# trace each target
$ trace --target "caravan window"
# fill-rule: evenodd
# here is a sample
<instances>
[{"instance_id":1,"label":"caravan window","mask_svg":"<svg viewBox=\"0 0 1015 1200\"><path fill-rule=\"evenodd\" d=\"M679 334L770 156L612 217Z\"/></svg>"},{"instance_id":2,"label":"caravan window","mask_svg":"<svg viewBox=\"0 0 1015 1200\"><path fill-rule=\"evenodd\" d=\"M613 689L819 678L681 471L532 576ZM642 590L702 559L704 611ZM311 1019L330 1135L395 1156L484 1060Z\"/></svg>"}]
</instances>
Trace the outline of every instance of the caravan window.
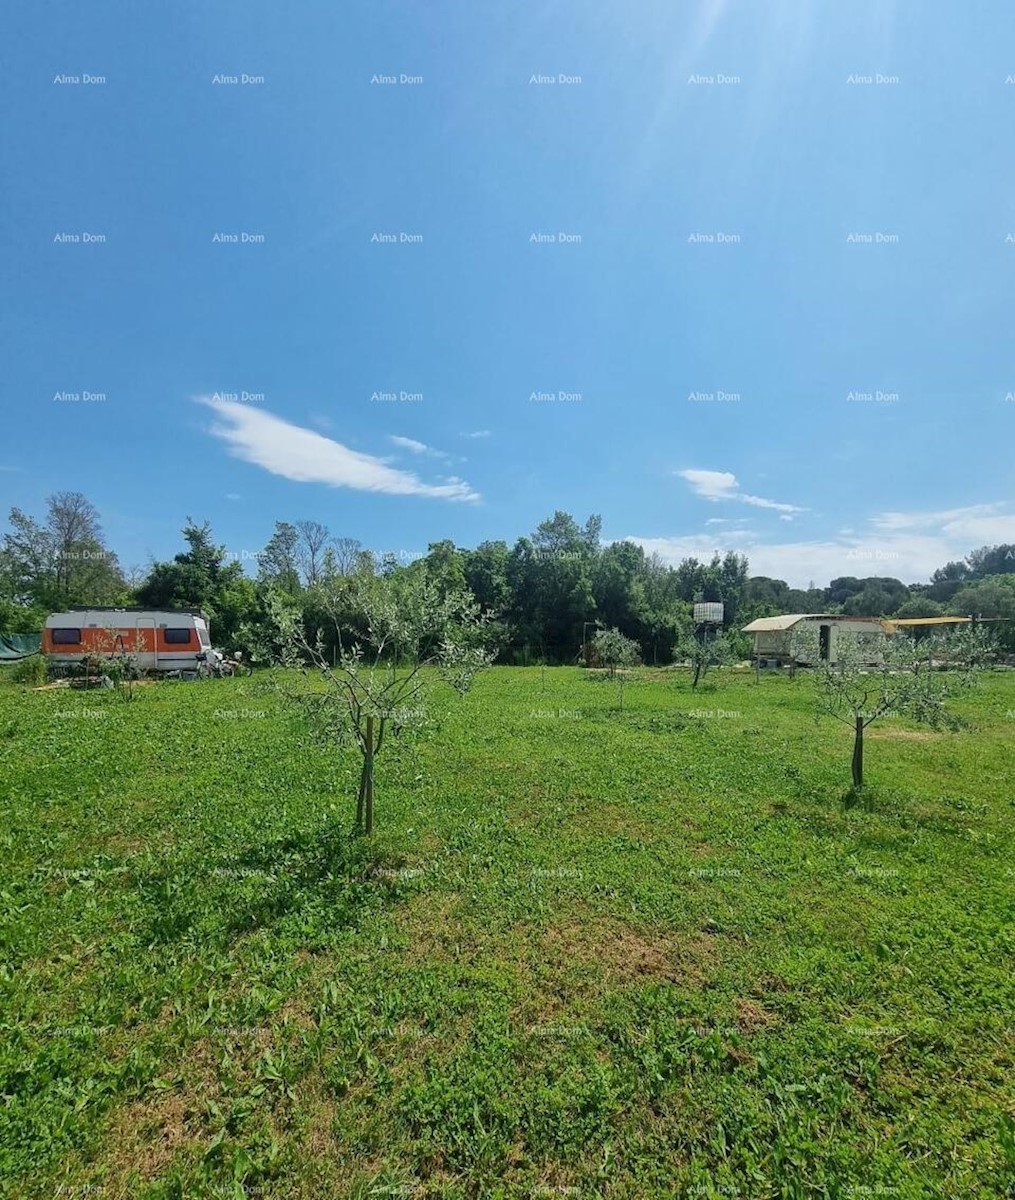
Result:
<instances>
[{"instance_id":1,"label":"caravan window","mask_svg":"<svg viewBox=\"0 0 1015 1200\"><path fill-rule=\"evenodd\" d=\"M166 644L179 645L189 645L191 640L191 630L188 628L165 628L163 631Z\"/></svg>"},{"instance_id":2,"label":"caravan window","mask_svg":"<svg viewBox=\"0 0 1015 1200\"><path fill-rule=\"evenodd\" d=\"M81 643L81 632L80 628L67 628L51 628L52 643L55 645L76 645Z\"/></svg>"}]
</instances>

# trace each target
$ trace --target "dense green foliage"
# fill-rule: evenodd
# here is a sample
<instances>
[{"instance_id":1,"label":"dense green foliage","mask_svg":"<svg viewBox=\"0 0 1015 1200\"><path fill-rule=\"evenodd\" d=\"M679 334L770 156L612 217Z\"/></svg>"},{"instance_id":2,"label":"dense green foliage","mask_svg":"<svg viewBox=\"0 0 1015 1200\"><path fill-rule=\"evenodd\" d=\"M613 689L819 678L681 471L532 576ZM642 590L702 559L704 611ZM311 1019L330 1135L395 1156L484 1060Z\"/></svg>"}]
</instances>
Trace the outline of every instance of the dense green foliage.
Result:
<instances>
[{"instance_id":1,"label":"dense green foliage","mask_svg":"<svg viewBox=\"0 0 1015 1200\"><path fill-rule=\"evenodd\" d=\"M812 678L732 676L690 692L688 672L639 670L628 682L625 712L588 671L494 668L456 705L428 712L428 737L394 743L379 763L386 817L375 845L349 836L346 796L360 771L356 750L325 749L258 678L142 686L131 705L106 694L0 688L0 772L5 780L0 907L0 1192L29 1200L71 1195L157 1200L251 1196L263 1200L344 1200L387 1195L433 1200L567 1196L668 1200L681 1196L800 1200L886 1194L905 1200L991 1200L1013 1194L1012 751L1015 675L993 672L956 704L970 728L924 735L889 716L870 732L873 812L845 811L839 802L851 733L835 722L814 723Z\"/></svg>"},{"instance_id":2,"label":"dense green foliage","mask_svg":"<svg viewBox=\"0 0 1015 1200\"><path fill-rule=\"evenodd\" d=\"M201 609L210 617L217 639L226 646L236 642L241 623L256 611L257 595L254 583L244 574L242 562L227 559L225 548L213 544L209 524L199 526L189 520L182 533L189 548L167 563L158 562L153 565L147 578L137 590L136 599L139 604L155 608L176 607Z\"/></svg>"},{"instance_id":3,"label":"dense green foliage","mask_svg":"<svg viewBox=\"0 0 1015 1200\"><path fill-rule=\"evenodd\" d=\"M616 628L599 630L591 640L595 664L608 669L611 677L615 675L618 668L636 666L640 661L640 651L637 643L621 634Z\"/></svg>"}]
</instances>

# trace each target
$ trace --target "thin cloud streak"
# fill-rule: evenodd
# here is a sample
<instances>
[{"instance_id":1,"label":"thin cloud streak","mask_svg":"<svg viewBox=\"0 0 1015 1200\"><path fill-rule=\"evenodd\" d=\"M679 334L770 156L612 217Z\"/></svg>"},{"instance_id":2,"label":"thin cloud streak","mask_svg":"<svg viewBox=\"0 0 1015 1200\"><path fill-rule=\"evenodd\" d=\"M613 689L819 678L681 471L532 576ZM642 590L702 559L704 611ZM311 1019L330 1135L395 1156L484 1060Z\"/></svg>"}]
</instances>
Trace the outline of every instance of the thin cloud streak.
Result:
<instances>
[{"instance_id":1,"label":"thin cloud streak","mask_svg":"<svg viewBox=\"0 0 1015 1200\"><path fill-rule=\"evenodd\" d=\"M739 491L737 477L731 472L698 469L686 469L675 472L688 483L697 495L712 502L725 501L736 501L754 507L773 510L783 514L791 515L806 512L805 508L791 504L779 502Z\"/></svg>"},{"instance_id":2,"label":"thin cloud streak","mask_svg":"<svg viewBox=\"0 0 1015 1200\"><path fill-rule=\"evenodd\" d=\"M389 435L389 440L394 444L415 454L424 455L431 457L446 459L450 457L448 453L436 449L417 440L397 435Z\"/></svg>"},{"instance_id":3,"label":"thin cloud streak","mask_svg":"<svg viewBox=\"0 0 1015 1200\"><path fill-rule=\"evenodd\" d=\"M284 420L259 407L203 396L196 399L213 411L219 419L208 431L227 445L233 456L295 482L314 483L392 495L410 495L457 501L477 501L481 497L467 482L457 479L438 485L424 483L413 473L390 466L386 460L356 451L328 437Z\"/></svg>"}]
</instances>

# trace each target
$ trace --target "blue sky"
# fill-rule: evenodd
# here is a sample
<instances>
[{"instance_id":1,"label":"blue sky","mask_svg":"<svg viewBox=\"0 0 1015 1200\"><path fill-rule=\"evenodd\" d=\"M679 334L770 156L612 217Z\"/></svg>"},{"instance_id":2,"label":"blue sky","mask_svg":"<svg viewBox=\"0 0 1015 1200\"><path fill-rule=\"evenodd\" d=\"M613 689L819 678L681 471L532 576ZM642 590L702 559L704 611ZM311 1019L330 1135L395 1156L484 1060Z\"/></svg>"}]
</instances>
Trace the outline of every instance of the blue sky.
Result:
<instances>
[{"instance_id":1,"label":"blue sky","mask_svg":"<svg viewBox=\"0 0 1015 1200\"><path fill-rule=\"evenodd\" d=\"M911 581L980 544L1014 539L1015 341L1011 329L1015 253L1014 10L1008 2L750 2L534 3L168 0L80 4L58 0L5 13L4 131L0 136L4 449L0 453L0 502L38 512L52 490L83 490L100 509L109 542L127 565L175 553L185 516L206 519L236 555L261 549L276 519L315 518L379 551L416 552L443 536L464 545L525 534L555 509L602 514L607 538L632 537L671 560L730 547L748 553L753 571L821 585L836 574L890 574ZM87 232L105 241L54 241Z\"/></svg>"}]
</instances>

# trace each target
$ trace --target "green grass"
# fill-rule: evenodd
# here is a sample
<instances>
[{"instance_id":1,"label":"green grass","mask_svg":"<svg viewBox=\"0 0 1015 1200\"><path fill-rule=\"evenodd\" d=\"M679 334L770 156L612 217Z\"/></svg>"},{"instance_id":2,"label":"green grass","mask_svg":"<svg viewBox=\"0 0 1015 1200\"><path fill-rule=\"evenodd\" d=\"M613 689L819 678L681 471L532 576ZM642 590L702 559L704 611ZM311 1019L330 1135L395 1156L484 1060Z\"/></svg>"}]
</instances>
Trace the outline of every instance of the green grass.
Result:
<instances>
[{"instance_id":1,"label":"green grass","mask_svg":"<svg viewBox=\"0 0 1015 1200\"><path fill-rule=\"evenodd\" d=\"M469 696L434 713L426 736L385 747L377 763L377 838L348 838L358 766L351 751L320 746L257 678L141 687L130 704L115 695L0 687L0 776L4 780L0 898L0 1190L16 1197L721 1197L989 1197L1014 1196L1015 858L1012 854L1015 675L994 673L957 706L970 722L964 732L921 735L890 718L869 730L865 758L874 811L842 807L849 780L850 730L831 721L813 722L808 679L735 677L690 693L685 673L642 670L627 686L621 713L615 688L576 669L494 669Z\"/></svg>"}]
</instances>

